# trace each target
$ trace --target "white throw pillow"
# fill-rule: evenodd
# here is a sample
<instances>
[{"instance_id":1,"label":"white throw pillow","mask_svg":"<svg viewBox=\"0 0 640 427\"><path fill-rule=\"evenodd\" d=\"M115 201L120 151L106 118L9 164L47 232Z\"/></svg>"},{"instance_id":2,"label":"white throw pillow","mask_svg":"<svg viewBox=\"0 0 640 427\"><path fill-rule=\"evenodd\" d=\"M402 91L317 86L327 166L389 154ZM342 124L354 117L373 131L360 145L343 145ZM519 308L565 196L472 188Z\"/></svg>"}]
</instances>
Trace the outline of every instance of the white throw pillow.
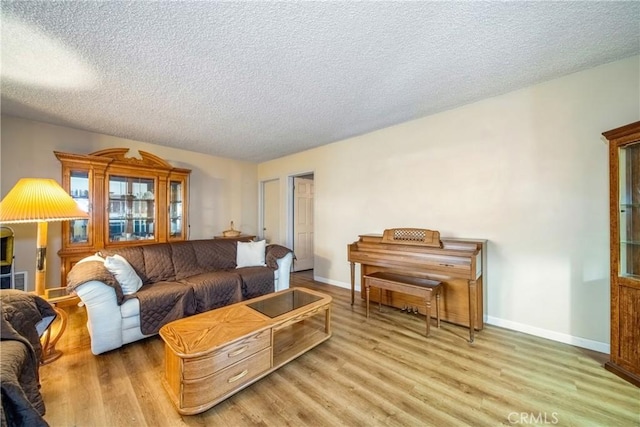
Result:
<instances>
[{"instance_id":1,"label":"white throw pillow","mask_svg":"<svg viewBox=\"0 0 640 427\"><path fill-rule=\"evenodd\" d=\"M107 270L113 274L120 285L124 294L127 295L134 294L142 285L142 281L125 258L117 254L106 257L104 263Z\"/></svg>"},{"instance_id":2,"label":"white throw pillow","mask_svg":"<svg viewBox=\"0 0 640 427\"><path fill-rule=\"evenodd\" d=\"M266 266L265 259L266 240L263 240L255 242L237 242L237 256L236 260L237 268L256 266Z\"/></svg>"}]
</instances>

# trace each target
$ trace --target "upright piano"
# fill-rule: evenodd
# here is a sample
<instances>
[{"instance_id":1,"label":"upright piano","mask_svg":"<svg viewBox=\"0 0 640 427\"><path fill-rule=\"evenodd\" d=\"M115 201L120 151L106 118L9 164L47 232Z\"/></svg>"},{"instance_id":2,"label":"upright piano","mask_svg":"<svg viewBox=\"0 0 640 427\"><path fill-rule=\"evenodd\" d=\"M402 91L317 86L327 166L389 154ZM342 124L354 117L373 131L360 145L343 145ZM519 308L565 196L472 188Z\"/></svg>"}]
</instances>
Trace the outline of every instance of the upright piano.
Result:
<instances>
[{"instance_id":1,"label":"upright piano","mask_svg":"<svg viewBox=\"0 0 640 427\"><path fill-rule=\"evenodd\" d=\"M370 234L360 235L358 241L348 245L348 258L351 268L351 304L354 304L356 263L360 263L360 284L364 283L362 276L380 271L385 271L408 276L426 278L443 282L443 293L441 303L441 318L448 322L469 327L470 335L470 343L474 341L475 330L483 329L483 272L486 268L486 240L470 239L440 238L440 233L432 230L411 228L386 229L383 234ZM398 308L416 307L421 314L426 313L424 301L412 296L390 291L380 292L381 301L377 299L380 293L373 291L370 300Z\"/></svg>"}]
</instances>

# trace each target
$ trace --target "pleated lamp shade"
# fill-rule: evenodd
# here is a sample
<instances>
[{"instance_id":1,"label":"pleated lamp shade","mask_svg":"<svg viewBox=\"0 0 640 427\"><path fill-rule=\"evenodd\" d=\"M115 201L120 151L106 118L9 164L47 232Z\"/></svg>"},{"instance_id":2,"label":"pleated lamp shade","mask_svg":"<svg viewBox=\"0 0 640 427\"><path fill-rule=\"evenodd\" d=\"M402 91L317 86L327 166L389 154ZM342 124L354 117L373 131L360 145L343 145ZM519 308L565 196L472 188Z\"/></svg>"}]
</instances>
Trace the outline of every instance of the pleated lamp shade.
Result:
<instances>
[{"instance_id":1,"label":"pleated lamp shade","mask_svg":"<svg viewBox=\"0 0 640 427\"><path fill-rule=\"evenodd\" d=\"M88 218L88 214L79 208L74 200L54 179L22 178L15 185L0 203L0 223L18 223L62 221Z\"/></svg>"}]
</instances>

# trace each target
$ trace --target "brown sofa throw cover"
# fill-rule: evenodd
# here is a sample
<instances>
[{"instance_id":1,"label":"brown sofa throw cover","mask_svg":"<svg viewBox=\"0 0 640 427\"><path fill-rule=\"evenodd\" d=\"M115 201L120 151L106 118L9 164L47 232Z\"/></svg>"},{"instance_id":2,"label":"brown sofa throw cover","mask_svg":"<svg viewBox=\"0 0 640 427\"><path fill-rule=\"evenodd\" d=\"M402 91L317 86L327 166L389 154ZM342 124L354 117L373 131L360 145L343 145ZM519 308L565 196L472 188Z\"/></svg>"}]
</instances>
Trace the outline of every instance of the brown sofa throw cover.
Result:
<instances>
[{"instance_id":1,"label":"brown sofa throw cover","mask_svg":"<svg viewBox=\"0 0 640 427\"><path fill-rule=\"evenodd\" d=\"M101 280L116 290L118 305L131 298L138 298L140 305L140 326L142 334L149 335L157 333L162 326L171 321L269 293L274 291L274 271L277 267L277 261L292 251L282 245L267 245L265 255L266 267L246 267L236 269L237 245L235 241L220 239L209 239L143 245L102 250L100 255L105 257L117 254L126 259L144 284L135 294L123 295L121 288L113 276L100 261L86 261L75 265L68 275L69 292L90 280Z\"/></svg>"},{"instance_id":2,"label":"brown sofa throw cover","mask_svg":"<svg viewBox=\"0 0 640 427\"><path fill-rule=\"evenodd\" d=\"M182 279L181 282L191 287L194 291L195 303L195 312L200 313L241 301L243 299L241 289L242 281L240 276L234 271L227 271L221 270L219 271L209 272L195 275Z\"/></svg>"},{"instance_id":3,"label":"brown sofa throw cover","mask_svg":"<svg viewBox=\"0 0 640 427\"><path fill-rule=\"evenodd\" d=\"M22 291L14 290L0 290L0 370L2 403L0 415L1 426L44 426L48 425L42 417L45 413L45 405L40 393L39 370L40 357L42 352L36 325L44 318L55 318L56 314L52 306L42 298Z\"/></svg>"},{"instance_id":4,"label":"brown sofa throw cover","mask_svg":"<svg viewBox=\"0 0 640 427\"><path fill-rule=\"evenodd\" d=\"M104 262L100 261L85 261L74 265L74 266L67 275L67 292L71 293L79 286L89 281L95 280L100 281L114 288L115 290L118 304L122 304L124 300L124 295L121 287L110 271L104 266Z\"/></svg>"},{"instance_id":5,"label":"brown sofa throw cover","mask_svg":"<svg viewBox=\"0 0 640 427\"><path fill-rule=\"evenodd\" d=\"M150 284L144 285L133 295L127 297L134 297L138 298L140 305L140 328L142 333L146 335L156 334L162 326L170 322L196 313L196 305L193 288L178 282L172 282L163 281Z\"/></svg>"},{"instance_id":6,"label":"brown sofa throw cover","mask_svg":"<svg viewBox=\"0 0 640 427\"><path fill-rule=\"evenodd\" d=\"M161 281L175 281L187 277L208 272L235 268L236 247L235 242L218 239L211 239L207 240L194 240L170 243L163 243L101 250L102 257L118 254L125 258L142 280L143 284L155 283Z\"/></svg>"},{"instance_id":7,"label":"brown sofa throw cover","mask_svg":"<svg viewBox=\"0 0 640 427\"><path fill-rule=\"evenodd\" d=\"M286 247L277 244L267 245L266 250L265 261L268 267L275 269L279 268L278 267L277 262L278 259L282 258L288 254L293 252L292 250ZM294 253L293 258L296 259Z\"/></svg>"}]
</instances>

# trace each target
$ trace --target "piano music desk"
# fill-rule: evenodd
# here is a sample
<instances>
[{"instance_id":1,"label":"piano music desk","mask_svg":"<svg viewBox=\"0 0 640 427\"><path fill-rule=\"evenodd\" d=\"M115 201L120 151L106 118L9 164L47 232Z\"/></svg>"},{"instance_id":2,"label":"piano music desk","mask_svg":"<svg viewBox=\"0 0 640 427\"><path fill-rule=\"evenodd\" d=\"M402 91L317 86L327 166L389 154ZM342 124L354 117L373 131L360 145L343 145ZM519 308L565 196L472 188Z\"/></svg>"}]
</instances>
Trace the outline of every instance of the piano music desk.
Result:
<instances>
[{"instance_id":1,"label":"piano music desk","mask_svg":"<svg viewBox=\"0 0 640 427\"><path fill-rule=\"evenodd\" d=\"M366 290L366 317L369 318L370 287L376 287L380 289L380 293L384 289L421 297L424 299L426 308L426 336L429 336L430 331L431 309L431 298L432 294L436 294L436 309L437 327L440 328L440 299L442 287L441 282L432 280L381 272L377 272L364 276L364 282ZM379 311L381 305L379 297Z\"/></svg>"}]
</instances>

